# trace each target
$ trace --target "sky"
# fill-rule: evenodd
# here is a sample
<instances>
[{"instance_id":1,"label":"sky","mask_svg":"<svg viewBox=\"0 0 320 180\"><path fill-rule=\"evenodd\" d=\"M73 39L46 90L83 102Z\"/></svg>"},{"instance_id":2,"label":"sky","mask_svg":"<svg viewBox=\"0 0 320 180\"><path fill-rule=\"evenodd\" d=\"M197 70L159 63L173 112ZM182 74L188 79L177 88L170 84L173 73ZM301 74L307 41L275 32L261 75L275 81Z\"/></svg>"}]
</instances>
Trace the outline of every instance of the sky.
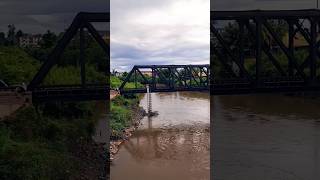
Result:
<instances>
[{"instance_id":1,"label":"sky","mask_svg":"<svg viewBox=\"0 0 320 180\"><path fill-rule=\"evenodd\" d=\"M21 29L25 32L30 33L43 33L49 29L55 32L60 32L66 29L70 24L77 13L81 11L96 12L105 12L109 11L109 7L110 5L109 0L0 0L0 32L7 32L7 24L15 24L17 29Z\"/></svg>"},{"instance_id":2,"label":"sky","mask_svg":"<svg viewBox=\"0 0 320 180\"><path fill-rule=\"evenodd\" d=\"M210 32L209 28L210 12L210 0L111 0L111 22L110 26L111 40L111 68L120 71L129 71L134 65L173 64L208 64L210 55Z\"/></svg>"}]
</instances>

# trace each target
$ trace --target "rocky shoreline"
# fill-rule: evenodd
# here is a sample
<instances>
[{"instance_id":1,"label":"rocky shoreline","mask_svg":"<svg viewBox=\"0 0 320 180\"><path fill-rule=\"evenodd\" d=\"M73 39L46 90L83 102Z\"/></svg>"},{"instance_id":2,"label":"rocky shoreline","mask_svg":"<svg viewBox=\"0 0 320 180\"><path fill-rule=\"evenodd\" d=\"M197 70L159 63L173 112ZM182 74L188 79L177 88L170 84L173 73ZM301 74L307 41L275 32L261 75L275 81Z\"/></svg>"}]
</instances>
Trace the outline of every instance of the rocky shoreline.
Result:
<instances>
[{"instance_id":1,"label":"rocky shoreline","mask_svg":"<svg viewBox=\"0 0 320 180\"><path fill-rule=\"evenodd\" d=\"M140 122L147 114L145 110L141 107L139 106L133 109L134 114L133 112L132 126L128 128L125 129L120 136L116 138L112 138L110 141L110 161L112 161L113 160L115 155L117 154L122 143L123 143L129 139L132 135L135 130L139 127L140 123Z\"/></svg>"},{"instance_id":2,"label":"rocky shoreline","mask_svg":"<svg viewBox=\"0 0 320 180\"><path fill-rule=\"evenodd\" d=\"M80 141L78 145L75 149L73 154L79 163L79 174L75 174L70 177L70 179L75 179L73 180L79 179L83 180L100 179L106 179L108 174L107 170L108 164L107 149L103 144L96 143L92 141L82 140L84 141Z\"/></svg>"}]
</instances>

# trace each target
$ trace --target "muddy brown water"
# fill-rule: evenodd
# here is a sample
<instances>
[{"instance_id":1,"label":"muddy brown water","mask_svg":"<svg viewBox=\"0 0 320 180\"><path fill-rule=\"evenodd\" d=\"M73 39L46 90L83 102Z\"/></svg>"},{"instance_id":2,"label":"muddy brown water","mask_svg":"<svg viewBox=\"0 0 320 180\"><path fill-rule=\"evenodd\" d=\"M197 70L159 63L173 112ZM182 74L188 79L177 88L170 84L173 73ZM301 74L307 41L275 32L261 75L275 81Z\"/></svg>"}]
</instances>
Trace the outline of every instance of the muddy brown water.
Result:
<instances>
[{"instance_id":1,"label":"muddy brown water","mask_svg":"<svg viewBox=\"0 0 320 180\"><path fill-rule=\"evenodd\" d=\"M320 179L320 102L319 98L311 98L293 97L281 95L244 95L240 96L216 96L212 97L211 115L213 131L213 150L211 155L213 159L213 169L212 173L215 180L316 180Z\"/></svg>"},{"instance_id":2,"label":"muddy brown water","mask_svg":"<svg viewBox=\"0 0 320 180\"><path fill-rule=\"evenodd\" d=\"M188 180L209 180L210 172L210 150L209 146L210 138L210 134L209 130L210 124L210 101L209 94L203 93L180 93L156 93L151 95L152 101L152 110L158 112L158 116L150 117L146 117L141 121L141 125L131 138L121 146L119 151L111 165L111 180L160 180L164 179L169 180L177 180L181 179ZM148 100L146 95L141 101L140 105L147 110L147 106Z\"/></svg>"},{"instance_id":3,"label":"muddy brown water","mask_svg":"<svg viewBox=\"0 0 320 180\"><path fill-rule=\"evenodd\" d=\"M265 95L217 96L211 97L211 126L213 139L211 156L209 154L209 120L208 116L209 96L204 94L182 93L161 94L152 94L153 110L159 111L159 116L148 119L144 119L141 127L130 140L123 145L111 167L111 180L124 180L128 179L139 180L151 180L164 179L168 180L193 179L209 179L209 157L212 158L212 174L215 180L320 180L320 98L291 97L279 94ZM142 104L145 108L146 99L142 99Z\"/></svg>"}]
</instances>

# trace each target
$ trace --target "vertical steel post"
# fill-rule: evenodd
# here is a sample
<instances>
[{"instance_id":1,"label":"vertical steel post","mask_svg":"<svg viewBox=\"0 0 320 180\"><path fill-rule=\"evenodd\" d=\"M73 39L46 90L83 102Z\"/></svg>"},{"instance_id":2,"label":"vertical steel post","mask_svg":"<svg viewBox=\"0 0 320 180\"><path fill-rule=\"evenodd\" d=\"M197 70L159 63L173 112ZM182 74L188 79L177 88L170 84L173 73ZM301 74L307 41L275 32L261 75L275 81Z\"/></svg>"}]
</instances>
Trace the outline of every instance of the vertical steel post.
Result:
<instances>
[{"instance_id":1,"label":"vertical steel post","mask_svg":"<svg viewBox=\"0 0 320 180\"><path fill-rule=\"evenodd\" d=\"M259 85L260 83L261 69L262 51L262 25L261 18L257 18L255 19L256 23L256 55L256 84Z\"/></svg>"},{"instance_id":2,"label":"vertical steel post","mask_svg":"<svg viewBox=\"0 0 320 180\"><path fill-rule=\"evenodd\" d=\"M86 77L85 68L85 58L84 60L85 53L84 55L85 47L84 30L84 29L82 26L80 29L80 64L81 68L80 66L81 78L81 82L82 86L86 86L86 79L85 75Z\"/></svg>"},{"instance_id":3,"label":"vertical steel post","mask_svg":"<svg viewBox=\"0 0 320 180\"><path fill-rule=\"evenodd\" d=\"M174 85L173 74L172 68L169 67L168 70L169 68L170 78L170 89L174 89Z\"/></svg>"},{"instance_id":4,"label":"vertical steel post","mask_svg":"<svg viewBox=\"0 0 320 180\"><path fill-rule=\"evenodd\" d=\"M244 69L244 24L243 20L239 20L238 22L239 28L239 60L240 64ZM244 76L242 71L240 71L240 77L243 78L243 76Z\"/></svg>"},{"instance_id":5,"label":"vertical steel post","mask_svg":"<svg viewBox=\"0 0 320 180\"><path fill-rule=\"evenodd\" d=\"M288 41L288 45L289 51L292 57L294 57L294 39L295 35L294 24L292 19L289 19L288 22L289 28ZM288 73L290 77L292 77L294 73L293 70L293 65L291 60L289 58L288 61Z\"/></svg>"},{"instance_id":6,"label":"vertical steel post","mask_svg":"<svg viewBox=\"0 0 320 180\"><path fill-rule=\"evenodd\" d=\"M190 66L188 66L189 72L189 79L190 83L189 81L190 84L189 85L191 89L192 85L192 70Z\"/></svg>"},{"instance_id":7,"label":"vertical steel post","mask_svg":"<svg viewBox=\"0 0 320 180\"><path fill-rule=\"evenodd\" d=\"M137 88L137 72L135 68L134 72L134 76L135 88Z\"/></svg>"},{"instance_id":8,"label":"vertical steel post","mask_svg":"<svg viewBox=\"0 0 320 180\"><path fill-rule=\"evenodd\" d=\"M155 90L156 88L156 77L155 70L156 69L152 68L152 90L151 91Z\"/></svg>"},{"instance_id":9,"label":"vertical steel post","mask_svg":"<svg viewBox=\"0 0 320 180\"><path fill-rule=\"evenodd\" d=\"M199 74L200 78L200 85L203 86L204 86L203 81L202 75L202 71L203 67L199 67L200 71L200 76Z\"/></svg>"},{"instance_id":10,"label":"vertical steel post","mask_svg":"<svg viewBox=\"0 0 320 180\"><path fill-rule=\"evenodd\" d=\"M310 52L310 81L314 81L316 77L316 69L317 51L316 43L317 41L317 21L315 19L311 18L310 17L310 21L311 27L310 26L311 31L311 35Z\"/></svg>"}]
</instances>

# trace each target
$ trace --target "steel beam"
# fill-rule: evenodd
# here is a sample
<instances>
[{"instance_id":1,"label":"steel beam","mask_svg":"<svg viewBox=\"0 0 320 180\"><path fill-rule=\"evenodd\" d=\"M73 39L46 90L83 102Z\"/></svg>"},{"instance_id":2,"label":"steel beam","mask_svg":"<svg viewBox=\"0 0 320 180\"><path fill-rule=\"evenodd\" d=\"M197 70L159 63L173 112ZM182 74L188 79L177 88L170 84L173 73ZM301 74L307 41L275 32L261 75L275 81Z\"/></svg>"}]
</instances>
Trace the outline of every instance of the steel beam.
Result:
<instances>
[{"instance_id":1,"label":"steel beam","mask_svg":"<svg viewBox=\"0 0 320 180\"><path fill-rule=\"evenodd\" d=\"M134 76L134 72L138 72L143 78L143 81L151 87L150 92L167 92L184 91L207 90L209 89L209 83L202 83L204 77L206 78L204 82L209 82L209 76L208 78L210 66L208 65L135 65L122 84L119 89L121 93L142 93L146 92L146 88L139 88L129 89L125 88L126 83L130 81L131 77ZM141 69L147 69L152 69L152 81L147 81L147 78L142 74ZM205 73L205 76L197 74L200 68L200 73ZM137 79L134 79L133 82L137 83ZM163 71L164 69L169 71L166 73ZM179 72L179 70L180 69L183 71ZM160 85L158 80L158 79L160 80Z\"/></svg>"},{"instance_id":2,"label":"steel beam","mask_svg":"<svg viewBox=\"0 0 320 180\"><path fill-rule=\"evenodd\" d=\"M28 90L32 90L34 89L42 83L45 77L53 66L57 63L58 60L61 56L66 47L75 36L77 33L79 29L83 28L84 25L100 45L107 54L107 55L109 59L109 49L108 45L104 42L100 36L94 28L90 23L91 22L110 22L110 17L109 13L92 13L80 12L82 13L78 13L70 26L59 41L53 50L50 54L48 58L41 67L40 69L29 84L28 86ZM109 70L107 71L107 75L109 74ZM110 69L109 68L109 64L107 68L105 69Z\"/></svg>"}]
</instances>

